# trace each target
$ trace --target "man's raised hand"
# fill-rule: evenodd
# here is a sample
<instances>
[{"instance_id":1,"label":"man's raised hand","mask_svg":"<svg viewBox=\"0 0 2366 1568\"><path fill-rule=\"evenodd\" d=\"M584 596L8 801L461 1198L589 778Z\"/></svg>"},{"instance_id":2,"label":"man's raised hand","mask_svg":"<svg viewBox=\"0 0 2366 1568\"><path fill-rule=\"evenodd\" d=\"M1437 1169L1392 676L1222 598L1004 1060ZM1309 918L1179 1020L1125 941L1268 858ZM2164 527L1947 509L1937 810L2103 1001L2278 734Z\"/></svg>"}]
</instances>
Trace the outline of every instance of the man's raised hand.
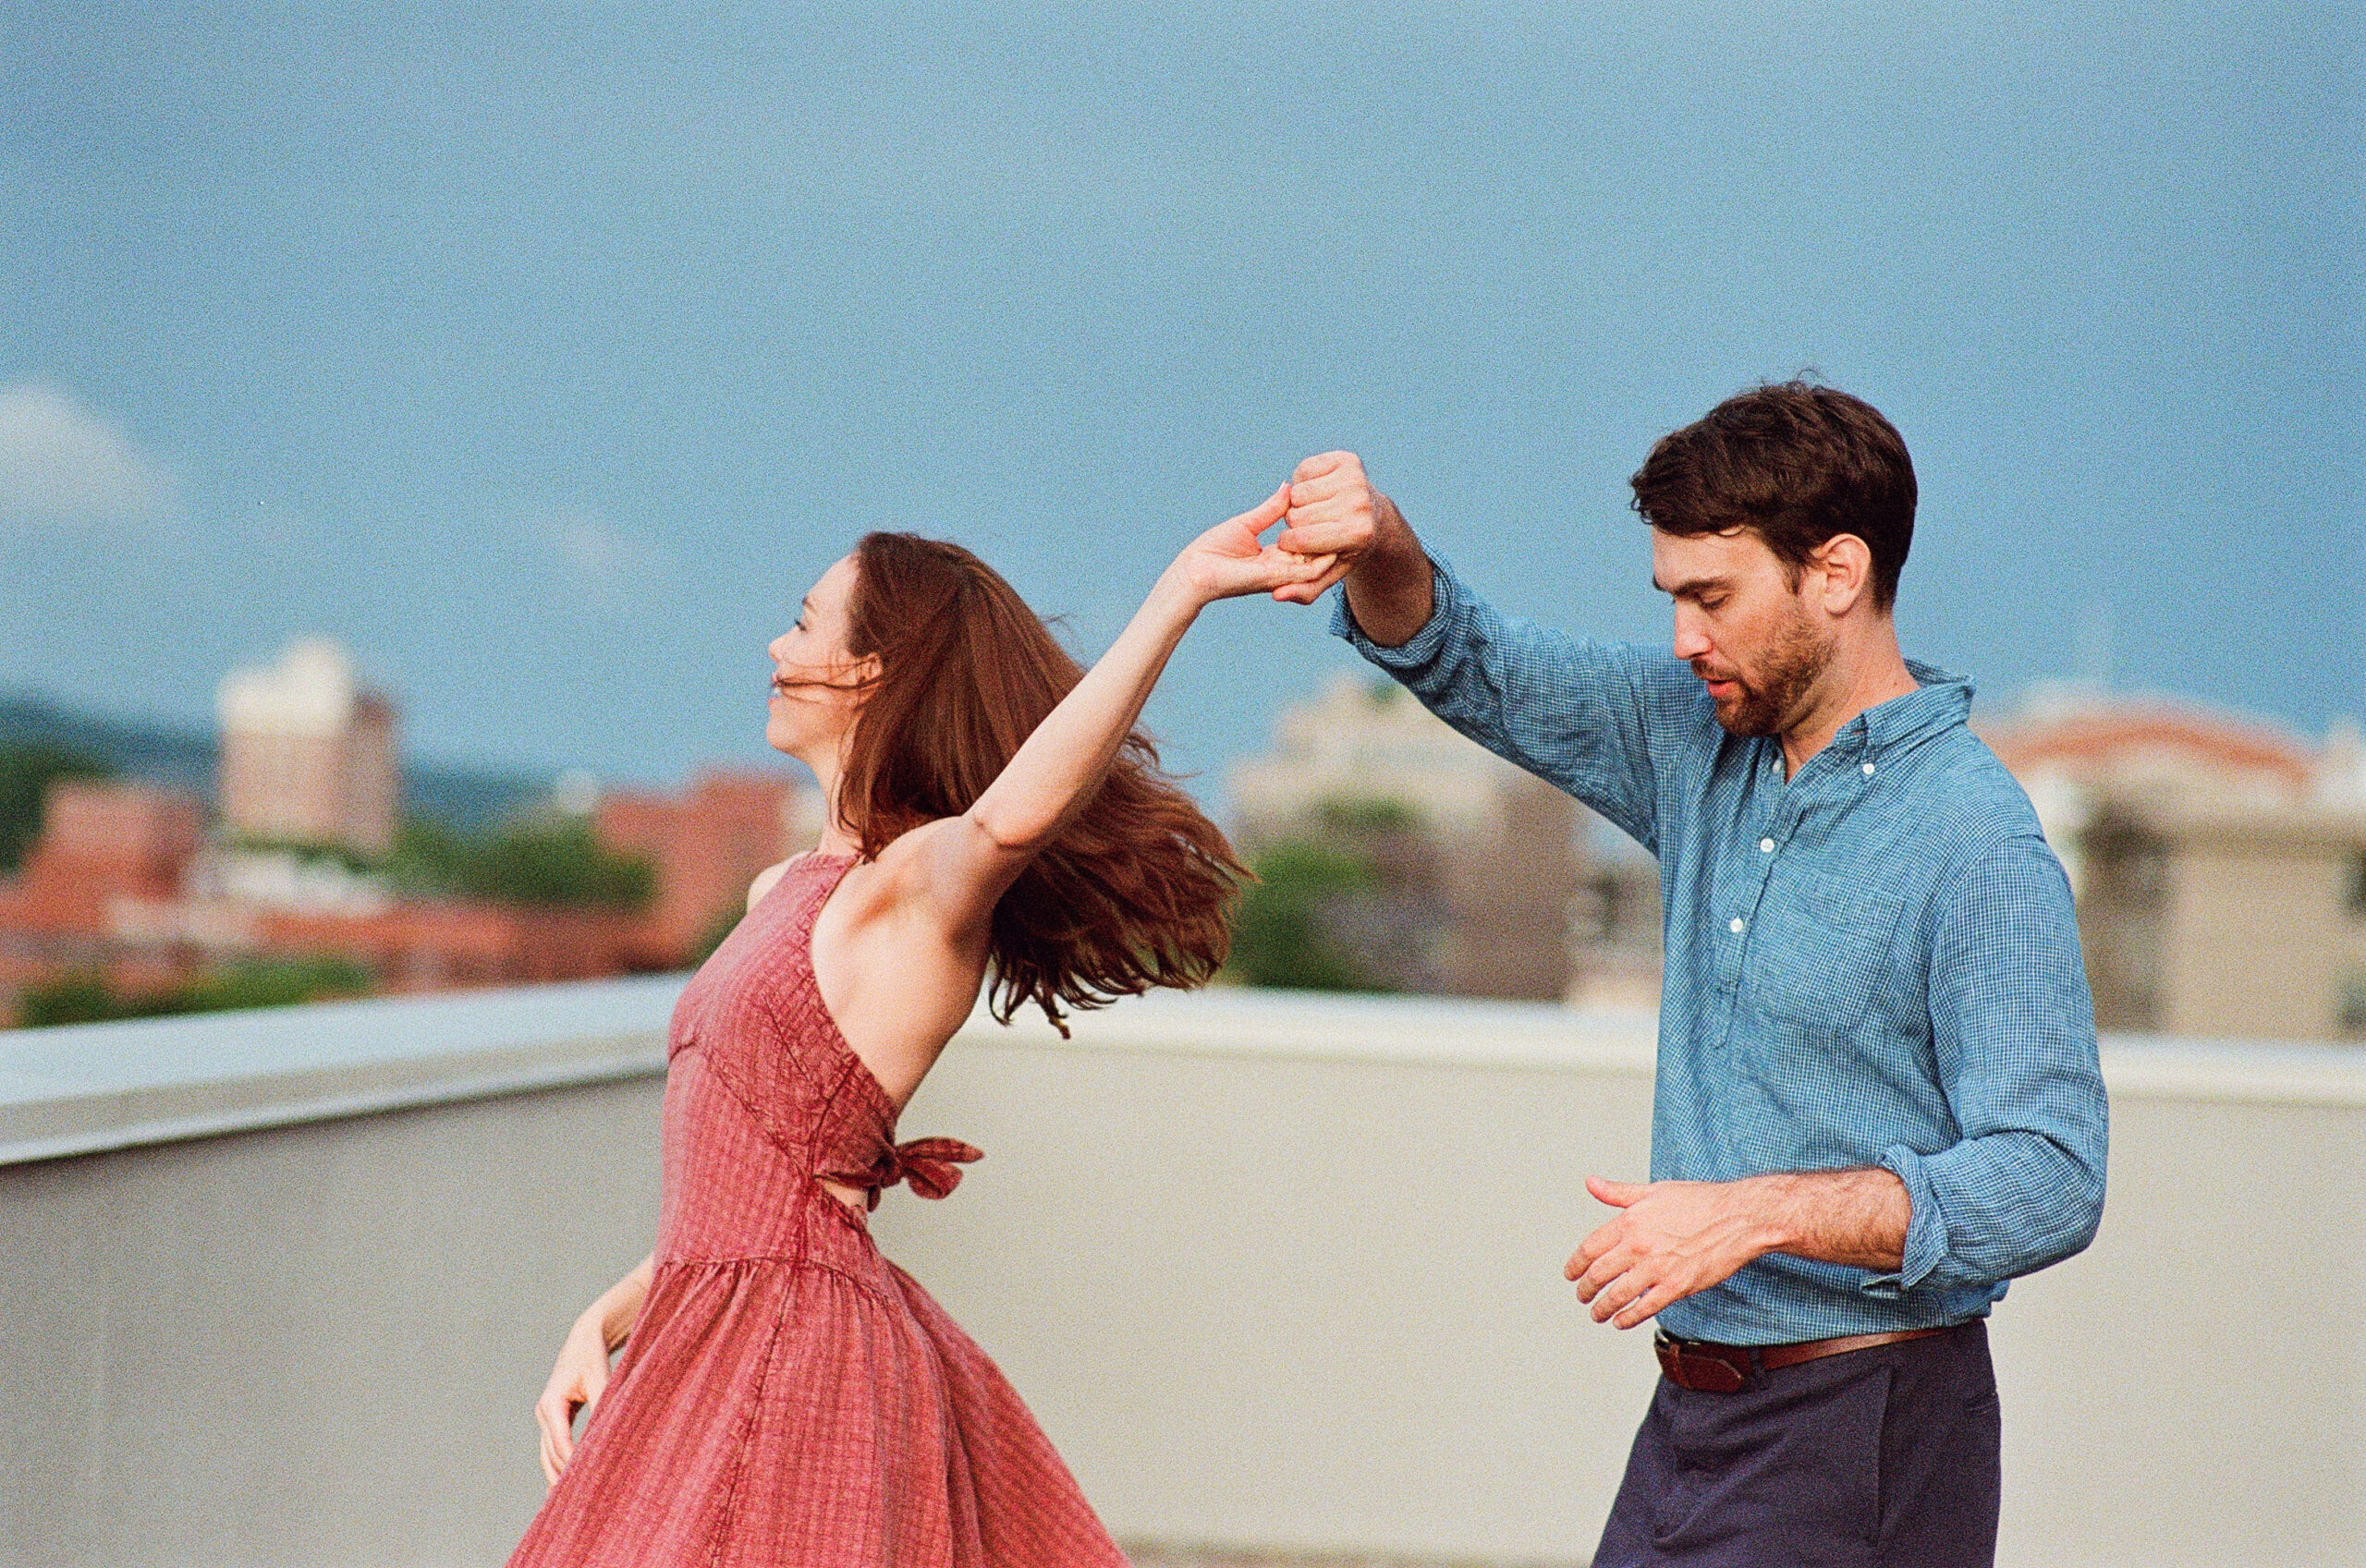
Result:
<instances>
[{"instance_id":1,"label":"man's raised hand","mask_svg":"<svg viewBox=\"0 0 2366 1568\"><path fill-rule=\"evenodd\" d=\"M1335 556L1334 565L1319 577L1283 589L1274 596L1282 601L1310 604L1346 575L1374 542L1385 500L1372 487L1357 455L1339 450L1309 457L1298 465L1288 488L1287 526L1276 541L1278 547L1304 556Z\"/></svg>"}]
</instances>

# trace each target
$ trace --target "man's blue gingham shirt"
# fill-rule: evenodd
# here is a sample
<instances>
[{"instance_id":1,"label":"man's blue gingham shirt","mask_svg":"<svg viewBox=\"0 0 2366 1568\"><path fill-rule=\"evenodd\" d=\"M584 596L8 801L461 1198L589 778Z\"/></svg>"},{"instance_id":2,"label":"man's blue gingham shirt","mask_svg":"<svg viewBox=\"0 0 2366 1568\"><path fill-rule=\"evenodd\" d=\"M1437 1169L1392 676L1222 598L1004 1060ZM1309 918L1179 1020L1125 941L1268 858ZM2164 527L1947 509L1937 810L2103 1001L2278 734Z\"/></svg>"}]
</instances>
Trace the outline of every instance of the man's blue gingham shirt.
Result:
<instances>
[{"instance_id":1,"label":"man's blue gingham shirt","mask_svg":"<svg viewBox=\"0 0 2366 1568\"><path fill-rule=\"evenodd\" d=\"M2094 1234L2104 1198L2106 1109L2069 888L2022 790L1965 724L1972 691L1965 680L1913 664L1921 689L1857 715L1787 783L1779 740L1729 736L1687 664L1634 648L1583 639L1499 614L1436 558L1432 619L1399 649L1366 639L1339 595L1333 627L1465 735L1578 797L1658 856L1666 946L1651 1160L1653 1179L1726 1180L1775 1172L1885 1166L1904 1182L1912 1209L1901 1270L1884 1274L1773 1253L1658 1315L1671 1334L1728 1343L1768 1343L1951 1324L1985 1314L2008 1281L2079 1252Z\"/></svg>"}]
</instances>

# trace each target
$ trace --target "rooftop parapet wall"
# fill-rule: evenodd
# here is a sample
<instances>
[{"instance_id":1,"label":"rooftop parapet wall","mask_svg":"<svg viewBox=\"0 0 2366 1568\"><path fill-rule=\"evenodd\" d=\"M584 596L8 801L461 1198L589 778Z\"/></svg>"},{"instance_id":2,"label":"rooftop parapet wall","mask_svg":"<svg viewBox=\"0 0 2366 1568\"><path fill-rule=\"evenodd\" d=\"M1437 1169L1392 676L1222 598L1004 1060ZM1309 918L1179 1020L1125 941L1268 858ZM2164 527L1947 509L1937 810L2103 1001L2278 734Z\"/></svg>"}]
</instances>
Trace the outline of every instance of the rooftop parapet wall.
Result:
<instances>
[{"instance_id":1,"label":"rooftop parapet wall","mask_svg":"<svg viewBox=\"0 0 2366 1568\"><path fill-rule=\"evenodd\" d=\"M0 1165L600 1081L663 1075L665 1026L683 979L674 976L579 982L0 1033ZM1076 1016L1070 1051L1651 1076L1656 1022L1650 1012L1437 998L1406 999L1217 989L1186 996L1160 994ZM2105 1036L2103 1057L2115 1098L2366 1108L2366 1050L2284 1043ZM1053 1050L1059 1037L1029 1015L1005 1028L981 1011L947 1050L952 1059L973 1048Z\"/></svg>"},{"instance_id":2,"label":"rooftop parapet wall","mask_svg":"<svg viewBox=\"0 0 2366 1568\"><path fill-rule=\"evenodd\" d=\"M1127 1538L1506 1562L1582 1561L1653 1375L1644 1340L1586 1324L1557 1270L1596 1216L1582 1174L1639 1173L1647 1160L1652 1018L1521 1005L1209 991L1080 1016L1073 1045L1035 1026L971 1025L904 1117L904 1133L968 1136L988 1154L945 1203L894 1195L874 1220L886 1249L932 1289L1016 1380L1112 1525ZM0 1441L22 1459L0 1483L0 1562L418 1563L499 1560L540 1497L528 1412L567 1319L646 1248L654 1221L662 1029L678 980L653 978L22 1033L0 1040L1 1314L15 1352L0 1375ZM2294 1565L2366 1562L2366 1375L2346 1308L2366 1284L2366 1056L2341 1049L2116 1039L2105 1051L2115 1102L2112 1203L2093 1250L2015 1287L1993 1325L2006 1418L2006 1563Z\"/></svg>"}]
</instances>

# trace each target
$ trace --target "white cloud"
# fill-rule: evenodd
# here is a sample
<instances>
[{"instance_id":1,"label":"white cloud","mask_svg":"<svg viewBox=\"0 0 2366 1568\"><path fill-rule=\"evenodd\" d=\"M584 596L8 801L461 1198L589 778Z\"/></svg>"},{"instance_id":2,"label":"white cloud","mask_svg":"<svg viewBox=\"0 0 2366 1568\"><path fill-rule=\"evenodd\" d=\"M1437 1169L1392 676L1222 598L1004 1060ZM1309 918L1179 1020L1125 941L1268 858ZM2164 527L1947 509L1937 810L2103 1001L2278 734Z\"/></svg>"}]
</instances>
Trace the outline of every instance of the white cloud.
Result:
<instances>
[{"instance_id":1,"label":"white cloud","mask_svg":"<svg viewBox=\"0 0 2366 1568\"><path fill-rule=\"evenodd\" d=\"M530 514L524 521L529 534L556 559L565 592L578 601L604 611L627 608L636 595L649 592L672 576L667 565L658 554L600 513L582 506L561 506Z\"/></svg>"},{"instance_id":2,"label":"white cloud","mask_svg":"<svg viewBox=\"0 0 2366 1568\"><path fill-rule=\"evenodd\" d=\"M142 526L166 521L178 512L173 480L167 468L140 450L118 425L84 406L70 395L37 383L0 387L0 517L57 526Z\"/></svg>"}]
</instances>

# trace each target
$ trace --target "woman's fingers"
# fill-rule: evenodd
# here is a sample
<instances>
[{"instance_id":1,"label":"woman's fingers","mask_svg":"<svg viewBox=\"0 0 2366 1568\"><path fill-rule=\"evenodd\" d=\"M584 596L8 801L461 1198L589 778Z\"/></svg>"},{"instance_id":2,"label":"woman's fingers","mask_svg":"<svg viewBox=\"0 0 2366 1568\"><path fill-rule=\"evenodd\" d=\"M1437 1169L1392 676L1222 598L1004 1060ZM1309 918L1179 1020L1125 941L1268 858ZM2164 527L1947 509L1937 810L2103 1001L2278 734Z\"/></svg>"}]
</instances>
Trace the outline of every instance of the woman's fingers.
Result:
<instances>
[{"instance_id":1,"label":"woman's fingers","mask_svg":"<svg viewBox=\"0 0 2366 1568\"><path fill-rule=\"evenodd\" d=\"M1260 587L1272 588L1308 584L1334 568L1337 557L1330 555L1301 555L1268 546L1258 558L1256 565L1262 568Z\"/></svg>"},{"instance_id":2,"label":"woman's fingers","mask_svg":"<svg viewBox=\"0 0 2366 1568\"><path fill-rule=\"evenodd\" d=\"M572 1407L550 1393L535 1405L535 1416L546 1452L563 1466L571 1448Z\"/></svg>"},{"instance_id":3,"label":"woman's fingers","mask_svg":"<svg viewBox=\"0 0 2366 1568\"><path fill-rule=\"evenodd\" d=\"M555 1431L547 1413L538 1404L536 1411L541 1462L548 1482L555 1486L569 1455L561 1446L561 1436Z\"/></svg>"},{"instance_id":4,"label":"woman's fingers","mask_svg":"<svg viewBox=\"0 0 2366 1568\"><path fill-rule=\"evenodd\" d=\"M1234 524L1244 527L1253 535L1262 533L1282 518L1289 509L1290 485L1283 484L1256 506L1230 520Z\"/></svg>"}]
</instances>

